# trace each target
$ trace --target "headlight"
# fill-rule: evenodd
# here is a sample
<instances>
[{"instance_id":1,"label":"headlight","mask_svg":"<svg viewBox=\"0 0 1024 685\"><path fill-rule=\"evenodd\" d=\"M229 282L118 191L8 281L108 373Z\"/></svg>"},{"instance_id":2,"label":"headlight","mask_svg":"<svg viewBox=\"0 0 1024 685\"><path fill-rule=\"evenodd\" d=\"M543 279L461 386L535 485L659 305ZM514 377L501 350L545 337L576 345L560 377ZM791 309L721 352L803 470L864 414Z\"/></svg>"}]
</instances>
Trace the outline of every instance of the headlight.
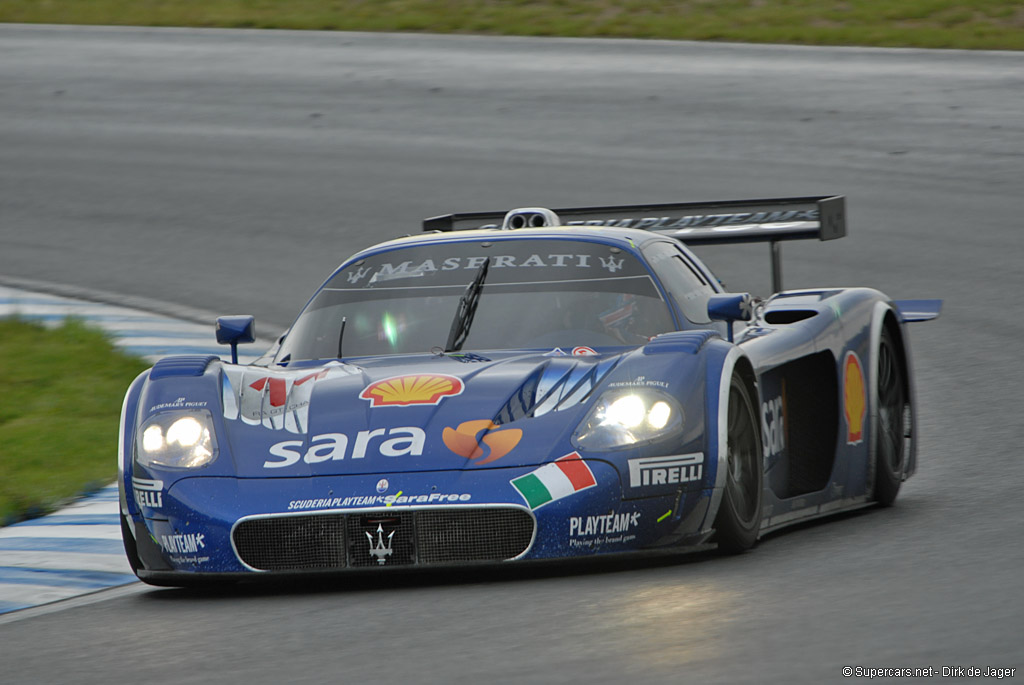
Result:
<instances>
[{"instance_id":1,"label":"headlight","mask_svg":"<svg viewBox=\"0 0 1024 685\"><path fill-rule=\"evenodd\" d=\"M574 432L573 443L578 448L588 450L612 450L671 437L682 432L684 420L682 409L674 398L660 391L646 388L608 391L602 396Z\"/></svg>"},{"instance_id":2,"label":"headlight","mask_svg":"<svg viewBox=\"0 0 1024 685\"><path fill-rule=\"evenodd\" d=\"M197 468L210 463L217 455L218 450L214 434L212 416L208 410L192 410L188 411L168 411L152 417L141 426L137 439L137 462L144 466L154 465L178 468Z\"/></svg>"}]
</instances>

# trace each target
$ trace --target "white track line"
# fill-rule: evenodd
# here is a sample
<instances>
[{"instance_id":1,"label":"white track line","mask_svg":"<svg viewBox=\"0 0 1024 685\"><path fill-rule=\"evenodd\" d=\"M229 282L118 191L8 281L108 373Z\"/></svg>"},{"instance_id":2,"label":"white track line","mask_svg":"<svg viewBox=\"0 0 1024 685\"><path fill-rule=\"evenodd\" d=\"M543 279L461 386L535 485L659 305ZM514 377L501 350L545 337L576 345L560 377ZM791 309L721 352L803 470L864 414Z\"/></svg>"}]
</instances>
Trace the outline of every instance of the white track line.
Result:
<instances>
[{"instance_id":1,"label":"white track line","mask_svg":"<svg viewBox=\"0 0 1024 685\"><path fill-rule=\"evenodd\" d=\"M135 582L121 543L117 486L112 485L49 516L0 528L0 618L16 615L36 615L41 605L59 601L63 607L76 605L69 598L88 596L94 601L121 595L97 591ZM229 349L216 343L213 323L202 325L140 310L0 286L0 318L16 316L52 327L59 326L69 315L107 332L118 347L153 362L165 356L177 354L213 354L229 360ZM258 345L239 352L239 361L246 364L257 358L265 348Z\"/></svg>"}]
</instances>

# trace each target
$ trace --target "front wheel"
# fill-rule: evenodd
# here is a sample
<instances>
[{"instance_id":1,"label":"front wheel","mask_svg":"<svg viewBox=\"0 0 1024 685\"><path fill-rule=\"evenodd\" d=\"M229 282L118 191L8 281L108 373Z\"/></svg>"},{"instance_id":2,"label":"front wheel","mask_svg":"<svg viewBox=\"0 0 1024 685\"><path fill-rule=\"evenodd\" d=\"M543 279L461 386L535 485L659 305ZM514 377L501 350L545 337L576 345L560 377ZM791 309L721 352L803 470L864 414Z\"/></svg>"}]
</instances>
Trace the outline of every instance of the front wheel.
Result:
<instances>
[{"instance_id":1,"label":"front wheel","mask_svg":"<svg viewBox=\"0 0 1024 685\"><path fill-rule=\"evenodd\" d=\"M715 521L716 537L719 551L729 554L740 553L752 547L756 542L762 518L763 460L758 420L754 405L747 387L739 377L734 375L731 381L728 404L727 425L727 474L721 503Z\"/></svg>"}]
</instances>

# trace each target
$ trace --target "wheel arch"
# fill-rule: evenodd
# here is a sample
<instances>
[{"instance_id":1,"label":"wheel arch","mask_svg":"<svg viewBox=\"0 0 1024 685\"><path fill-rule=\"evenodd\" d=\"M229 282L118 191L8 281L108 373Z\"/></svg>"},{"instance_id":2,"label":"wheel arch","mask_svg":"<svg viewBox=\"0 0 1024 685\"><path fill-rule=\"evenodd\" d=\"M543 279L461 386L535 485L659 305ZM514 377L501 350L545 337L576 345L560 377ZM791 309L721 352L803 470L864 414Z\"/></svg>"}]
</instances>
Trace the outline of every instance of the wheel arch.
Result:
<instances>
[{"instance_id":1,"label":"wheel arch","mask_svg":"<svg viewBox=\"0 0 1024 685\"><path fill-rule=\"evenodd\" d=\"M887 331L895 342L899 362L903 371L902 383L904 392L910 407L910 435L917 436L917 421L916 400L912 375L911 359L908 344L898 311L892 303L879 301L875 305L872 316L870 343L869 389L871 400L869 417L871 438L868 456L869 462L868 495L874 497L874 483L877 452L875 436L878 429L878 349L883 331ZM917 457L917 440L912 438L903 471L902 480L906 480L916 471Z\"/></svg>"},{"instance_id":2,"label":"wheel arch","mask_svg":"<svg viewBox=\"0 0 1024 685\"><path fill-rule=\"evenodd\" d=\"M709 505L702 528L703 532L710 532L719 510L724 492L728 463L727 413L731 379L734 373L739 376L749 392L757 410L761 401L754 365L746 353L737 346L723 342L722 345L728 345L728 349L724 354L720 365L709 365L707 382L708 404L708 423L715 421L708 428L714 427L714 443L711 442L712 432L708 432L708 456L715 456L716 474ZM719 371L716 378L713 372L714 366L718 366ZM759 445L763 441L759 435Z\"/></svg>"},{"instance_id":3,"label":"wheel arch","mask_svg":"<svg viewBox=\"0 0 1024 685\"><path fill-rule=\"evenodd\" d=\"M739 375L756 404L760 405L761 399L759 393L759 386L752 362L745 354L737 358L734 367L734 372Z\"/></svg>"}]
</instances>

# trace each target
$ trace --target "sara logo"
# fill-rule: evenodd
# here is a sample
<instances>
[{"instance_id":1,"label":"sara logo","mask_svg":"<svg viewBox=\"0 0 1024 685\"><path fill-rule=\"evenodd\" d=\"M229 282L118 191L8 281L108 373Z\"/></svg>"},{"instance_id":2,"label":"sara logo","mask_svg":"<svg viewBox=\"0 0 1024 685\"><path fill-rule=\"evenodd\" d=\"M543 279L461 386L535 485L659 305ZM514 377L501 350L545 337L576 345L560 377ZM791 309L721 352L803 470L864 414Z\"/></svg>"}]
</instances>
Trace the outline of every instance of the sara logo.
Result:
<instances>
[{"instance_id":1,"label":"sara logo","mask_svg":"<svg viewBox=\"0 0 1024 685\"><path fill-rule=\"evenodd\" d=\"M441 374L416 374L389 378L369 384L358 396L362 399L370 401L372 407L393 406L405 406L426 404L437 405L443 398L462 394L464 387L463 381L455 377Z\"/></svg>"},{"instance_id":2,"label":"sara logo","mask_svg":"<svg viewBox=\"0 0 1024 685\"><path fill-rule=\"evenodd\" d=\"M848 429L846 442L850 445L856 445L861 443L863 439L863 426L866 415L866 403L865 386L863 370L860 360L856 353L849 351L845 356L843 373L844 385L843 397L844 405L844 413Z\"/></svg>"},{"instance_id":3,"label":"sara logo","mask_svg":"<svg viewBox=\"0 0 1024 685\"><path fill-rule=\"evenodd\" d=\"M442 438L445 445L454 453L471 460L480 460L474 462L475 466L494 462L507 454L521 441L522 429L493 430L500 427L488 419L464 421L454 429L447 427L443 430ZM482 438L476 437L484 431Z\"/></svg>"},{"instance_id":4,"label":"sara logo","mask_svg":"<svg viewBox=\"0 0 1024 685\"><path fill-rule=\"evenodd\" d=\"M366 457L368 453L372 456L379 455L390 457L397 457L407 455L422 456L425 440L425 432L420 428L412 426L357 431L350 454L349 449L349 436L342 433L329 433L316 435L310 438L308 446L301 440L280 441L269 448L270 454L278 460L268 460L263 463L263 468L279 468L290 467L301 460L307 464L344 460L347 454L351 459L361 459ZM306 446L305 454L301 451Z\"/></svg>"}]
</instances>

